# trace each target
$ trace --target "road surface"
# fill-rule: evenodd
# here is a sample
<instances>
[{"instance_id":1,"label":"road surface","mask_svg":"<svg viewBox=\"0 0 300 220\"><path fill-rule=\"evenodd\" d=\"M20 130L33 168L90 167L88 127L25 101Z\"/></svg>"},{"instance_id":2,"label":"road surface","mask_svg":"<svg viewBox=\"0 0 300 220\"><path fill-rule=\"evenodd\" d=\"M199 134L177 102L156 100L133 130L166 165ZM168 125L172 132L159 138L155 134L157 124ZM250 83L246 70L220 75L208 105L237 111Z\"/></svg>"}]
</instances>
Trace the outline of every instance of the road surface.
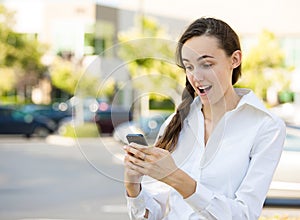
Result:
<instances>
[{"instance_id":1,"label":"road surface","mask_svg":"<svg viewBox=\"0 0 300 220\"><path fill-rule=\"evenodd\" d=\"M75 140L62 138L55 136L51 136L46 139L28 139L20 137L0 137L0 220L21 219L76 219L91 220L96 219L106 220L129 219L126 210L126 202L124 196L124 189L122 181L123 177L123 154L122 145L115 141L111 137ZM300 209L275 208L265 208L262 215L286 214L292 216L300 216Z\"/></svg>"}]
</instances>

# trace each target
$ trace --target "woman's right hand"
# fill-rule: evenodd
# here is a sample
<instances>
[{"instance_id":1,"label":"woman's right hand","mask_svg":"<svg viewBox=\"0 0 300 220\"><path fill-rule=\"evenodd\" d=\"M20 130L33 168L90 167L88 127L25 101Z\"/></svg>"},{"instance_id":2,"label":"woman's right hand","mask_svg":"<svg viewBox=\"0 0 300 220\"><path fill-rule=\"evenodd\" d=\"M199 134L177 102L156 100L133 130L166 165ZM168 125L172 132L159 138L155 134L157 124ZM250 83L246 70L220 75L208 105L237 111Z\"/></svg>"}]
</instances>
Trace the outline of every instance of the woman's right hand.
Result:
<instances>
[{"instance_id":1,"label":"woman's right hand","mask_svg":"<svg viewBox=\"0 0 300 220\"><path fill-rule=\"evenodd\" d=\"M141 182L143 174L140 173L135 170L132 169L130 165L131 163L128 158L128 153L126 150L126 145L123 147L126 153L125 155L124 162L124 181L126 190L129 197L137 197L139 194L141 190Z\"/></svg>"}]
</instances>

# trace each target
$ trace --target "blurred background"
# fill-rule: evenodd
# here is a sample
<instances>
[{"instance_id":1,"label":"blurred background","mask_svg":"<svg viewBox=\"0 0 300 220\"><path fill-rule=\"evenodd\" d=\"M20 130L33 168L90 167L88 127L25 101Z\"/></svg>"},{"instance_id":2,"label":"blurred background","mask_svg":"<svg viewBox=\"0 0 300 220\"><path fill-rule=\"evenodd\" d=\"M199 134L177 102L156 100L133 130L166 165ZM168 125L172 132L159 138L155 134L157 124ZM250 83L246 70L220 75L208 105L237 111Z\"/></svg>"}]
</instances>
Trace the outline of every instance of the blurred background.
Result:
<instances>
[{"instance_id":1,"label":"blurred background","mask_svg":"<svg viewBox=\"0 0 300 220\"><path fill-rule=\"evenodd\" d=\"M191 21L202 16L211 16L224 20L239 34L243 52L242 77L236 86L250 88L262 99L268 108L282 118L289 128L283 154L266 201L262 218L300 219L300 117L299 113L300 99L300 26L296 23L300 18L298 11L300 4L297 0L277 0L209 1L109 0L0 0L0 190L0 219L35 219L40 218L73 219L127 219L122 182L122 147L127 133L144 133L149 143L153 143L161 125L174 110L180 101L185 79L184 74L175 64L174 55L177 39Z\"/></svg>"}]
</instances>

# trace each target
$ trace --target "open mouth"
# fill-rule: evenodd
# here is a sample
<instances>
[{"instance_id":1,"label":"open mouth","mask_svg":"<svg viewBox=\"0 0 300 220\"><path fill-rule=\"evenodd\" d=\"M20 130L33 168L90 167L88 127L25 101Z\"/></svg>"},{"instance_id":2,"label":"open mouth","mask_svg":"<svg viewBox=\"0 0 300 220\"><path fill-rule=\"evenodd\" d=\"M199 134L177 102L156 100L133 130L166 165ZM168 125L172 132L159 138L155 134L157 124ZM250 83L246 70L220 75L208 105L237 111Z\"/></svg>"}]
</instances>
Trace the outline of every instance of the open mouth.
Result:
<instances>
[{"instance_id":1,"label":"open mouth","mask_svg":"<svg viewBox=\"0 0 300 220\"><path fill-rule=\"evenodd\" d=\"M200 92L200 94L205 94L213 87L211 86L200 86L202 87L198 87L198 88Z\"/></svg>"}]
</instances>

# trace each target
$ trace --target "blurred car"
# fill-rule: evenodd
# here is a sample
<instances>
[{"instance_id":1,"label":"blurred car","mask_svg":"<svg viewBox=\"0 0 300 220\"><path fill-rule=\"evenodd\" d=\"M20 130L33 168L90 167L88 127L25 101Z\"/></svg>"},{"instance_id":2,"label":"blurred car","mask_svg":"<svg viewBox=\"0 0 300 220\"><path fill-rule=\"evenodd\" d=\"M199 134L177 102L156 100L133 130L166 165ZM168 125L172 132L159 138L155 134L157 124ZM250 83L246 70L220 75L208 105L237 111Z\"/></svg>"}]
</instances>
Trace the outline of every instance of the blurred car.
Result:
<instances>
[{"instance_id":1,"label":"blurred car","mask_svg":"<svg viewBox=\"0 0 300 220\"><path fill-rule=\"evenodd\" d=\"M265 203L265 205L270 206L295 206L300 207L300 127L291 126L287 126L287 134L282 155L279 163L274 175Z\"/></svg>"},{"instance_id":2,"label":"blurred car","mask_svg":"<svg viewBox=\"0 0 300 220\"><path fill-rule=\"evenodd\" d=\"M108 106L107 101L106 99L90 97L86 97L84 98L76 96L74 96L69 99L65 101L60 103L64 109L64 110L68 112L73 113L72 116L80 118L86 122L94 122L95 120L95 114L97 111L101 111L101 107L102 109L104 104ZM70 118L65 120L63 121L71 121L72 119Z\"/></svg>"},{"instance_id":3,"label":"blurred car","mask_svg":"<svg viewBox=\"0 0 300 220\"><path fill-rule=\"evenodd\" d=\"M38 115L47 117L48 118L55 122L57 127L59 127L58 126L62 120L68 117L72 117L72 111L71 111L67 109L61 110L58 105L56 108L55 105L40 105L30 104L24 106L20 109L21 111L28 114L32 114L34 116L38 116Z\"/></svg>"},{"instance_id":4,"label":"blurred car","mask_svg":"<svg viewBox=\"0 0 300 220\"><path fill-rule=\"evenodd\" d=\"M292 103L285 103L276 106L270 109L270 110L281 118L288 124L298 126L296 125L300 125L300 114L297 113L300 111L300 107L298 104Z\"/></svg>"},{"instance_id":5,"label":"blurred car","mask_svg":"<svg viewBox=\"0 0 300 220\"><path fill-rule=\"evenodd\" d=\"M157 112L153 113L148 116L143 116L138 119L139 120L128 122L122 123L118 126L116 127L114 132L113 135L114 139L123 143L127 144L127 142L126 135L130 133L139 133L143 134L146 138L149 144L153 144L157 136L161 126L164 122L171 114L171 112Z\"/></svg>"},{"instance_id":6,"label":"blurred car","mask_svg":"<svg viewBox=\"0 0 300 220\"><path fill-rule=\"evenodd\" d=\"M107 134L112 135L116 127L122 123L127 123L131 121L132 121L132 112L128 109L124 107L120 106L112 106L105 102L99 102L99 106L96 112L95 113L95 119L94 119L100 133L103 134Z\"/></svg>"},{"instance_id":7,"label":"blurred car","mask_svg":"<svg viewBox=\"0 0 300 220\"><path fill-rule=\"evenodd\" d=\"M28 137L34 136L43 137L47 136L49 134L54 132L56 128L56 125L54 121L46 117L41 116L23 112L18 110L13 107L5 106L0 106L0 134L19 134L24 135Z\"/></svg>"},{"instance_id":8,"label":"blurred car","mask_svg":"<svg viewBox=\"0 0 300 220\"><path fill-rule=\"evenodd\" d=\"M141 129L145 134L148 139L156 139L157 136L159 132L161 126L165 121L171 114L171 112L155 112L148 116L144 116L139 119L139 125Z\"/></svg>"}]
</instances>

